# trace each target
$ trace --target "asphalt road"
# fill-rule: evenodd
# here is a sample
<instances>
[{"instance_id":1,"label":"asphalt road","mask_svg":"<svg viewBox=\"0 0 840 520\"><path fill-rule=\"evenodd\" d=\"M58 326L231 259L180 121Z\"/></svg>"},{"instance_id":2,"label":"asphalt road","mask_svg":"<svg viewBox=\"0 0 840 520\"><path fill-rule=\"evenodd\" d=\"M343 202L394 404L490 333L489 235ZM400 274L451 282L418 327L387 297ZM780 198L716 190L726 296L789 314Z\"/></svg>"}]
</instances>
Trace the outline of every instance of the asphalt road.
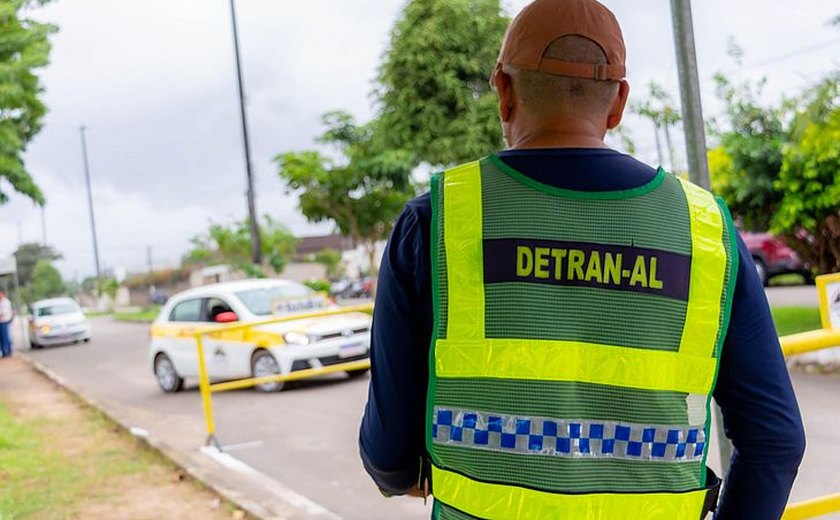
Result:
<instances>
[{"instance_id":1,"label":"asphalt road","mask_svg":"<svg viewBox=\"0 0 840 520\"><path fill-rule=\"evenodd\" d=\"M388 519L397 518L428 518L429 510L419 499L385 499L380 496L362 468L358 458L357 431L366 397L368 377L350 381L340 375L325 380L302 382L279 394L260 394L247 390L216 394L213 398L219 439L233 456L291 489L344 518ZM28 352L31 357L49 368L92 399L127 411L133 424L149 431L175 449L195 452L203 443L206 435L199 393L194 385L179 394L165 395L159 391L147 359L148 325L112 322L108 317L93 320L93 339L92 343ZM793 501L840 491L836 468L840 466L840 417L837 413L835 397L840 390L840 375L810 374L797 369L792 375L808 432L808 451L793 492ZM716 457L712 456L709 463L716 465Z\"/></svg>"}]
</instances>

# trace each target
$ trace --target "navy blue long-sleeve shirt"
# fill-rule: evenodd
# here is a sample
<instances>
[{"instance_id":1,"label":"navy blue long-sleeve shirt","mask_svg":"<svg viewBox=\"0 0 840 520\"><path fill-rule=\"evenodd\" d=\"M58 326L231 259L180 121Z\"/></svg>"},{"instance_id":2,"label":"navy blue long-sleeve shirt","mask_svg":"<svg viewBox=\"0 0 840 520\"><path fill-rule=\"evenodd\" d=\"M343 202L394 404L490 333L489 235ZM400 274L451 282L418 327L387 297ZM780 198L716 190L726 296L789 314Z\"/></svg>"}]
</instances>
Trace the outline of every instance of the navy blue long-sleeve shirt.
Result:
<instances>
[{"instance_id":1,"label":"navy blue long-sleeve shirt","mask_svg":"<svg viewBox=\"0 0 840 520\"><path fill-rule=\"evenodd\" d=\"M398 220L385 251L380 270L372 332L372 372L368 400L360 430L359 443L363 464L377 485L387 494L403 494L417 484L421 458L425 452L424 429L429 350L433 325L430 244L431 201L428 193L409 202ZM728 331L722 350L719 373L714 395L723 412L725 433L733 441L734 451L716 518L779 518L786 503L804 451L805 437L800 415L764 291L747 248L738 238L740 262ZM511 150L498 154L509 166L542 183L561 188L584 191L624 190L641 186L652 179L656 170L626 155L608 149L555 149L547 150Z\"/></svg>"}]
</instances>

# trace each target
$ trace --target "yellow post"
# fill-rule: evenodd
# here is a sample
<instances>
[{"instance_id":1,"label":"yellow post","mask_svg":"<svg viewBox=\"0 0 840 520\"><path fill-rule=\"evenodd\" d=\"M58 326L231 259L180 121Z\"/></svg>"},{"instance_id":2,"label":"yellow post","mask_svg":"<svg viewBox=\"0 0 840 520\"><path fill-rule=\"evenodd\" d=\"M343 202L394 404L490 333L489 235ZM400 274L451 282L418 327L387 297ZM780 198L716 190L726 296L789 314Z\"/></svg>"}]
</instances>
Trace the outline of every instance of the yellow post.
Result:
<instances>
[{"instance_id":1,"label":"yellow post","mask_svg":"<svg viewBox=\"0 0 840 520\"><path fill-rule=\"evenodd\" d=\"M244 388L250 387L267 382L275 381L294 380L331 373L342 370L363 370L370 367L369 359L316 369L307 370L303 376L297 373L283 374L258 378L250 378L211 385L209 381L203 347L203 336L207 334L219 334L236 330L252 329L260 326L277 323L344 314L355 312L370 312L373 308L372 304L359 305L321 311L317 312L273 318L247 323L237 323L221 326L216 325L200 328L192 334L196 339L199 368L199 383L208 434L207 443L219 447L219 443L216 437L212 405L212 392Z\"/></svg>"},{"instance_id":2,"label":"yellow post","mask_svg":"<svg viewBox=\"0 0 840 520\"><path fill-rule=\"evenodd\" d=\"M788 505L783 515L783 520L794 520L817 517L834 512L840 511L840 492L834 494L803 501Z\"/></svg>"},{"instance_id":3,"label":"yellow post","mask_svg":"<svg viewBox=\"0 0 840 520\"><path fill-rule=\"evenodd\" d=\"M369 358L364 360L353 361L325 367L305 369L287 373L258 377L248 378L213 384L209 386L212 392L218 392L249 388L263 383L294 381L333 373L346 371L365 370L369 369L371 365Z\"/></svg>"},{"instance_id":4,"label":"yellow post","mask_svg":"<svg viewBox=\"0 0 840 520\"><path fill-rule=\"evenodd\" d=\"M215 444L218 448L218 441L215 436L215 426L214 422L211 398L212 394L208 375L206 367L203 345L203 338L201 333L196 334L198 360L199 366L199 381L201 397L202 397L203 407L208 433L207 444Z\"/></svg>"},{"instance_id":5,"label":"yellow post","mask_svg":"<svg viewBox=\"0 0 840 520\"><path fill-rule=\"evenodd\" d=\"M792 355L831 347L840 346L840 329L820 329L811 331L779 337L784 355Z\"/></svg>"}]
</instances>

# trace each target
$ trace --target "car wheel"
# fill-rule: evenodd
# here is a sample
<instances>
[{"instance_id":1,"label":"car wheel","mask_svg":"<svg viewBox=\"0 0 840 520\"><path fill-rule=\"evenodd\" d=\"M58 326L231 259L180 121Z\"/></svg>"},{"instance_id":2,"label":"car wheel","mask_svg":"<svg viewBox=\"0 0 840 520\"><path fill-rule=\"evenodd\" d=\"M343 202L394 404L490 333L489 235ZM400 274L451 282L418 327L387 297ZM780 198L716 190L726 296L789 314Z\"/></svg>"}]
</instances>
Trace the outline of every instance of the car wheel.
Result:
<instances>
[{"instance_id":1,"label":"car wheel","mask_svg":"<svg viewBox=\"0 0 840 520\"><path fill-rule=\"evenodd\" d=\"M84 338L83 341L85 343L89 343L91 340L91 338Z\"/></svg>"},{"instance_id":2,"label":"car wheel","mask_svg":"<svg viewBox=\"0 0 840 520\"><path fill-rule=\"evenodd\" d=\"M763 286L767 287L769 280L766 264L764 262L761 258L754 258L754 261L757 274Z\"/></svg>"},{"instance_id":3,"label":"car wheel","mask_svg":"<svg viewBox=\"0 0 840 520\"><path fill-rule=\"evenodd\" d=\"M275 375L281 373L280 367L275 357L269 351L260 349L256 351L252 356L251 365L253 377L261 377ZM254 387L257 391L266 393L275 392L282 390L284 386L284 382L268 382L270 383L259 384Z\"/></svg>"},{"instance_id":4,"label":"car wheel","mask_svg":"<svg viewBox=\"0 0 840 520\"><path fill-rule=\"evenodd\" d=\"M31 349L35 350L43 348L42 347L42 346L30 340L30 345Z\"/></svg>"},{"instance_id":5,"label":"car wheel","mask_svg":"<svg viewBox=\"0 0 840 520\"><path fill-rule=\"evenodd\" d=\"M363 376L368 373L370 369L361 369L363 370L358 370L346 371L346 373L350 379L355 379L360 377Z\"/></svg>"},{"instance_id":6,"label":"car wheel","mask_svg":"<svg viewBox=\"0 0 840 520\"><path fill-rule=\"evenodd\" d=\"M154 366L154 372L160 387L165 393L174 393L180 391L183 387L184 379L180 377L175 369L174 365L166 354L160 353L155 357Z\"/></svg>"}]
</instances>

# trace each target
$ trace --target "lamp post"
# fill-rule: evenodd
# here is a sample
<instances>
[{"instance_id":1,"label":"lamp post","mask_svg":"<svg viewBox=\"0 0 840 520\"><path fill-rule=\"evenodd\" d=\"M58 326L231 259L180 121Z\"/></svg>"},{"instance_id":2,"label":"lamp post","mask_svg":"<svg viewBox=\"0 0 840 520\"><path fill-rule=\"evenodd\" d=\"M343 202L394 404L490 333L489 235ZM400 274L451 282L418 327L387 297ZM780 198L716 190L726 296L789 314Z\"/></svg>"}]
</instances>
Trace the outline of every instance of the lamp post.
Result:
<instances>
[{"instance_id":1,"label":"lamp post","mask_svg":"<svg viewBox=\"0 0 840 520\"><path fill-rule=\"evenodd\" d=\"M690 0L671 0L672 19L679 78L689 177L692 182L706 189L710 189L710 183L700 89ZM728 472L730 459L732 455L732 446L724 431L722 414L719 406L715 405L713 413L718 427L719 449L723 479Z\"/></svg>"},{"instance_id":2,"label":"lamp post","mask_svg":"<svg viewBox=\"0 0 840 520\"><path fill-rule=\"evenodd\" d=\"M251 241L251 255L253 263L258 265L262 262L261 242L255 202L254 186L252 168L246 110L244 97L242 71L239 46L236 16L234 0L230 0L231 17L235 56L240 110L247 183L247 200Z\"/></svg>"},{"instance_id":3,"label":"lamp post","mask_svg":"<svg viewBox=\"0 0 840 520\"><path fill-rule=\"evenodd\" d=\"M86 140L86 126L80 126L82 152L87 195L93 244L97 285L101 282L100 262L99 257L97 237L91 186Z\"/></svg>"}]
</instances>

